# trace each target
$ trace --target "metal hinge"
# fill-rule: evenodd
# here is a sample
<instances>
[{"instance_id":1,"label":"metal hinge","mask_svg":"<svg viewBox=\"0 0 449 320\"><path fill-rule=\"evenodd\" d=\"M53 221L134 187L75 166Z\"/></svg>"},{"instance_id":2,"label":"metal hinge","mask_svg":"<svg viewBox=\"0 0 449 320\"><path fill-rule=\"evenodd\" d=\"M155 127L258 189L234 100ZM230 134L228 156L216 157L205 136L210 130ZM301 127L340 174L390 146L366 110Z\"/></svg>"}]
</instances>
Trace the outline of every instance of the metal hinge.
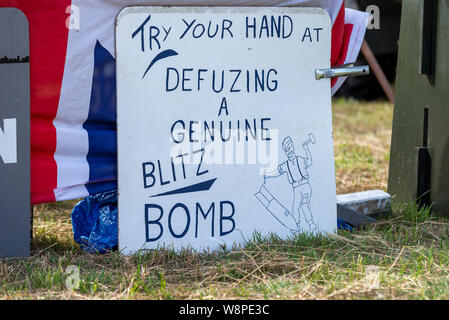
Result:
<instances>
[{"instance_id":1,"label":"metal hinge","mask_svg":"<svg viewBox=\"0 0 449 320\"><path fill-rule=\"evenodd\" d=\"M328 69L316 69L315 74L316 80L319 80L325 78L344 77L361 76L370 74L370 69L368 65L362 66L356 66L352 63L338 66Z\"/></svg>"}]
</instances>

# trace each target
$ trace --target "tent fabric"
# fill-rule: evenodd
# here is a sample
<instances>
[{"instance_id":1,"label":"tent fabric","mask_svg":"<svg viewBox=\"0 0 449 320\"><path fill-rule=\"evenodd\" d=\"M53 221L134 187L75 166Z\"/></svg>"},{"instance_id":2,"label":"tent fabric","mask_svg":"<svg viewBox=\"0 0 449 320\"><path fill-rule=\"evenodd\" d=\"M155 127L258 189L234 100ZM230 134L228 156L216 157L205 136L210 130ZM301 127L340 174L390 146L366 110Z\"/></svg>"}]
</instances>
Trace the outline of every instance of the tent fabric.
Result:
<instances>
[{"instance_id":1,"label":"tent fabric","mask_svg":"<svg viewBox=\"0 0 449 320\"><path fill-rule=\"evenodd\" d=\"M235 1L213 0L70 0L2 0L0 7L15 7L23 11L29 20L30 30L31 119L31 200L32 204L73 199L116 189L116 155L115 97L114 20L121 9L129 5L240 6L309 6L325 8L332 20L332 42L331 65L338 65L355 61L360 50L369 14L345 8L343 0L239 0ZM79 11L80 29L68 28L71 10ZM345 79L333 79L331 87L334 94Z\"/></svg>"}]
</instances>

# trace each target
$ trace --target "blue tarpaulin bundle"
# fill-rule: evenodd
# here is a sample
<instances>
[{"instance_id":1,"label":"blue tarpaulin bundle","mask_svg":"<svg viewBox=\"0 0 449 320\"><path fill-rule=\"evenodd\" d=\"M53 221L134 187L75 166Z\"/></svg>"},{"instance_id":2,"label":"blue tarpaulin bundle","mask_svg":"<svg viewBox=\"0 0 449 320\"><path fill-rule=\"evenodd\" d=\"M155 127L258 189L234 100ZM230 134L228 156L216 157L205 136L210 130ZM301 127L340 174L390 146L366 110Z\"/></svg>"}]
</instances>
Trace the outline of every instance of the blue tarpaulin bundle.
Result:
<instances>
[{"instance_id":1,"label":"blue tarpaulin bundle","mask_svg":"<svg viewBox=\"0 0 449 320\"><path fill-rule=\"evenodd\" d=\"M353 228L347 223L343 220L339 218L337 218L337 228L342 230L353 231Z\"/></svg>"},{"instance_id":2,"label":"blue tarpaulin bundle","mask_svg":"<svg viewBox=\"0 0 449 320\"><path fill-rule=\"evenodd\" d=\"M118 245L118 226L117 219L118 215L117 198L117 191L111 191L109 192L101 193L87 197L76 205L71 213L74 239L80 245L82 250L91 253L105 253L116 249Z\"/></svg>"}]
</instances>

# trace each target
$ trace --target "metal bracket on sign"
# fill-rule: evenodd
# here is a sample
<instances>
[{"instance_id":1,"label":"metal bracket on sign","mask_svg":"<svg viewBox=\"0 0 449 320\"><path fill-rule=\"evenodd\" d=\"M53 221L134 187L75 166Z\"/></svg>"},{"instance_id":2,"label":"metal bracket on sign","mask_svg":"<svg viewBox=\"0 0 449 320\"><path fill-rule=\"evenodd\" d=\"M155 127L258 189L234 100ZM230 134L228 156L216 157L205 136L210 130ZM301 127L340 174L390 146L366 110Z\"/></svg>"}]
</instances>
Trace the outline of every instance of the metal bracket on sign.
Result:
<instances>
[{"instance_id":1,"label":"metal bracket on sign","mask_svg":"<svg viewBox=\"0 0 449 320\"><path fill-rule=\"evenodd\" d=\"M343 77L362 76L370 74L370 69L368 65L362 66L356 66L352 63L338 66L328 69L315 69L315 76L316 80L319 80L325 78Z\"/></svg>"}]
</instances>

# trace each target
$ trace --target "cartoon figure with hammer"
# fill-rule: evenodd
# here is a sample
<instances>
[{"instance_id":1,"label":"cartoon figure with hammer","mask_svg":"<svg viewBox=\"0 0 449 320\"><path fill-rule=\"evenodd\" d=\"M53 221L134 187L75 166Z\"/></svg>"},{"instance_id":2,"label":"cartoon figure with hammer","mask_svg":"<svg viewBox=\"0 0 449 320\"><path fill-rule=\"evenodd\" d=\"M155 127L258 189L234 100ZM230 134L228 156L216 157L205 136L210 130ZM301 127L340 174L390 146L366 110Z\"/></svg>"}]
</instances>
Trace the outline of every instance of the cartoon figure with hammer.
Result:
<instances>
[{"instance_id":1,"label":"cartoon figure with hammer","mask_svg":"<svg viewBox=\"0 0 449 320\"><path fill-rule=\"evenodd\" d=\"M309 139L302 144L306 153L306 157L296 155L294 144L291 138L287 137L283 140L282 147L287 156L287 160L279 165L276 171L264 176L264 184L256 195L258 199L273 216L286 227L293 231L306 231L311 233L315 233L319 230L313 220L313 216L309 205L311 200L312 190L309 181L309 175L307 170L312 164L312 155L309 149L309 143L315 144L316 140L312 134L309 134ZM269 192L265 186L267 179L279 177L287 173L288 181L292 186L294 195L291 213ZM308 226L308 230L303 230L300 228L301 214Z\"/></svg>"}]
</instances>

